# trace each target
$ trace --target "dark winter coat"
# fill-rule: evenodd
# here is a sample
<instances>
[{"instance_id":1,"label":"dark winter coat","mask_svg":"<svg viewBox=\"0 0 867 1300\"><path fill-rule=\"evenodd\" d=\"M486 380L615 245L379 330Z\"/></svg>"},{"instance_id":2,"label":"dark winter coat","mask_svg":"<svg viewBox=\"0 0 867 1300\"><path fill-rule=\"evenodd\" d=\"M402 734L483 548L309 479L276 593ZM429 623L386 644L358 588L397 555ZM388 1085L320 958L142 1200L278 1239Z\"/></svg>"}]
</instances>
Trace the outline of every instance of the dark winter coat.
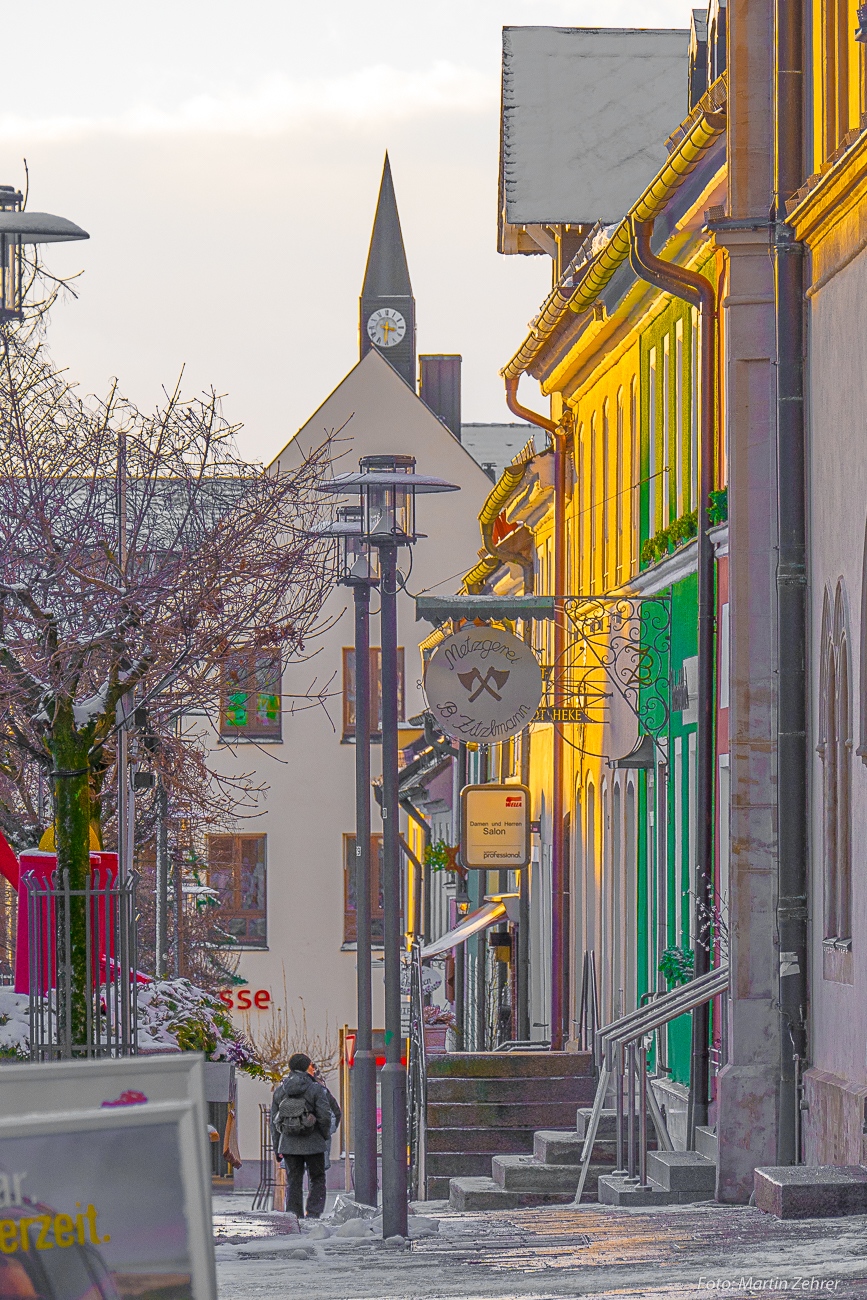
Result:
<instances>
[{"instance_id":1,"label":"dark winter coat","mask_svg":"<svg viewBox=\"0 0 867 1300\"><path fill-rule=\"evenodd\" d=\"M332 1110L326 1089L305 1072L293 1071L277 1087L273 1096L271 1112L271 1127L275 1153L296 1155L324 1153L330 1142ZM315 1115L316 1124L305 1133L296 1135L279 1133L276 1125L280 1103L287 1097L306 1097L308 1109Z\"/></svg>"}]
</instances>

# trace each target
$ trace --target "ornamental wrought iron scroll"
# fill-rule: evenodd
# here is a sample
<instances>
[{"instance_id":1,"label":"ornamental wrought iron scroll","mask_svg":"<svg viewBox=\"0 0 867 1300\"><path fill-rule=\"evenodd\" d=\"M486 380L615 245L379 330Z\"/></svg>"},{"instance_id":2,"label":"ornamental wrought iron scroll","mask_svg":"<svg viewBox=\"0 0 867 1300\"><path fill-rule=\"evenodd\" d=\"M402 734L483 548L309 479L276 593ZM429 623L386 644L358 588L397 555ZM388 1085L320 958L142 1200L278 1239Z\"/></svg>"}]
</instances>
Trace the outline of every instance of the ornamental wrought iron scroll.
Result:
<instances>
[{"instance_id":1,"label":"ornamental wrought iron scroll","mask_svg":"<svg viewBox=\"0 0 867 1300\"><path fill-rule=\"evenodd\" d=\"M641 732L658 737L667 729L670 714L669 681L671 602L667 595L642 597L616 595L595 597L568 597L563 604L573 636L562 670L567 680L567 692L587 701L588 721L594 721L592 699L602 694L592 681L604 670L612 689L624 700L637 719Z\"/></svg>"}]
</instances>

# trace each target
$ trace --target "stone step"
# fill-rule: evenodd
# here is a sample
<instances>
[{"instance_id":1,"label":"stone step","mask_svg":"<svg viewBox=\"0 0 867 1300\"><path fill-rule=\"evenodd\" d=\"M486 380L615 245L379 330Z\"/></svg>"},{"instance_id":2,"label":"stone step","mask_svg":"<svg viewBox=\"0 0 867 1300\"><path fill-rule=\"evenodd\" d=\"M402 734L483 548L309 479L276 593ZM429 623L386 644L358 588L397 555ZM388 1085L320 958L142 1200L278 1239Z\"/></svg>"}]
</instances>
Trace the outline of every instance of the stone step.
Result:
<instances>
[{"instance_id":1,"label":"stone step","mask_svg":"<svg viewBox=\"0 0 867 1300\"><path fill-rule=\"evenodd\" d=\"M714 1129L709 1127L697 1126L695 1132L695 1147L697 1152L716 1163L718 1159L718 1139Z\"/></svg>"},{"instance_id":2,"label":"stone step","mask_svg":"<svg viewBox=\"0 0 867 1300\"><path fill-rule=\"evenodd\" d=\"M608 1174L599 1177L597 1187L598 1203L615 1206L636 1207L689 1203L690 1194L664 1190L659 1184L649 1178L645 1188L627 1181L623 1176Z\"/></svg>"},{"instance_id":3,"label":"stone step","mask_svg":"<svg viewBox=\"0 0 867 1300\"><path fill-rule=\"evenodd\" d=\"M582 1074L559 1077L537 1078L463 1078L449 1077L428 1079L428 1102L451 1102L528 1103L555 1101L569 1103L574 1107L583 1102L587 1094L587 1080Z\"/></svg>"},{"instance_id":4,"label":"stone step","mask_svg":"<svg viewBox=\"0 0 867 1300\"><path fill-rule=\"evenodd\" d=\"M495 1156L492 1161L492 1177L495 1183L506 1191L524 1194L549 1195L568 1195L568 1199L574 1198L580 1176L580 1167L574 1165L554 1164L544 1164L531 1157L520 1155ZM600 1174L608 1171L612 1166L592 1163L589 1168L582 1199L596 1199L596 1183Z\"/></svg>"},{"instance_id":5,"label":"stone step","mask_svg":"<svg viewBox=\"0 0 867 1300\"><path fill-rule=\"evenodd\" d=\"M425 1159L426 1178L439 1177L446 1178L468 1176L490 1176L492 1157L490 1153L461 1152L432 1152L428 1149Z\"/></svg>"},{"instance_id":6,"label":"stone step","mask_svg":"<svg viewBox=\"0 0 867 1300\"><path fill-rule=\"evenodd\" d=\"M612 1109L603 1109L600 1114L597 1130L597 1139L616 1139L616 1111ZM576 1131L579 1137L583 1139L589 1125L592 1113L592 1106L582 1106L577 1110L576 1123Z\"/></svg>"},{"instance_id":7,"label":"stone step","mask_svg":"<svg viewBox=\"0 0 867 1300\"><path fill-rule=\"evenodd\" d=\"M499 1127L514 1128L526 1126L536 1129L570 1128L575 1108L566 1103L538 1103L429 1103L427 1119L428 1127Z\"/></svg>"},{"instance_id":8,"label":"stone step","mask_svg":"<svg viewBox=\"0 0 867 1300\"><path fill-rule=\"evenodd\" d=\"M427 1079L448 1077L467 1078L538 1078L584 1076L593 1079L592 1057L590 1052L573 1053L541 1051L537 1052L488 1053L451 1053L430 1057L427 1063Z\"/></svg>"},{"instance_id":9,"label":"stone step","mask_svg":"<svg viewBox=\"0 0 867 1300\"><path fill-rule=\"evenodd\" d=\"M535 1159L548 1164L578 1165L581 1161L584 1142L584 1138L572 1133L556 1131L535 1131L533 1153ZM593 1162L607 1165L612 1169L615 1165L617 1152L615 1138L597 1138L594 1143L592 1157ZM655 1133L649 1140L649 1149L656 1149ZM624 1160L626 1155L624 1144Z\"/></svg>"},{"instance_id":10,"label":"stone step","mask_svg":"<svg viewBox=\"0 0 867 1300\"><path fill-rule=\"evenodd\" d=\"M517 1194L504 1191L489 1177L458 1177L450 1180L447 1186L447 1192L451 1208L464 1211L503 1208L508 1209L517 1208L519 1203ZM428 1185L428 1196L433 1198L430 1179ZM437 1184L441 1180L432 1180Z\"/></svg>"},{"instance_id":11,"label":"stone step","mask_svg":"<svg viewBox=\"0 0 867 1300\"><path fill-rule=\"evenodd\" d=\"M647 1162L648 1178L665 1190L678 1193L689 1193L693 1200L714 1199L716 1190L716 1164L699 1153L691 1151L648 1151Z\"/></svg>"},{"instance_id":12,"label":"stone step","mask_svg":"<svg viewBox=\"0 0 867 1300\"><path fill-rule=\"evenodd\" d=\"M485 1153L489 1156L502 1153L530 1153L533 1149L534 1129L530 1127L465 1127L427 1127L426 1146L428 1152L452 1152Z\"/></svg>"},{"instance_id":13,"label":"stone step","mask_svg":"<svg viewBox=\"0 0 867 1300\"><path fill-rule=\"evenodd\" d=\"M573 1199L574 1193L567 1192L553 1193L519 1193L507 1191L501 1188L490 1178L457 1178L451 1180L448 1193L451 1208L461 1210L508 1209L522 1207L531 1207L569 1204Z\"/></svg>"},{"instance_id":14,"label":"stone step","mask_svg":"<svg viewBox=\"0 0 867 1300\"><path fill-rule=\"evenodd\" d=\"M782 1219L839 1217L867 1214L867 1169L861 1166L788 1166L757 1168L754 1172L755 1203L759 1209Z\"/></svg>"}]
</instances>

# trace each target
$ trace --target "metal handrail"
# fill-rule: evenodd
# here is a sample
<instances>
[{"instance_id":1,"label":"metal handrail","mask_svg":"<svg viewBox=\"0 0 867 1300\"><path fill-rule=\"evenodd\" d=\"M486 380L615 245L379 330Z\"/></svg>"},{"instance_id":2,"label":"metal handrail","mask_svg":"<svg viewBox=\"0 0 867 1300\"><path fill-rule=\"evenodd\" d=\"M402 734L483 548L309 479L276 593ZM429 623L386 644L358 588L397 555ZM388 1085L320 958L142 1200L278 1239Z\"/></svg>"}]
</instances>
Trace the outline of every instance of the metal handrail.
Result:
<instances>
[{"instance_id":1,"label":"metal handrail","mask_svg":"<svg viewBox=\"0 0 867 1300\"><path fill-rule=\"evenodd\" d=\"M426 1157L427 1083L424 1026L424 1005L420 941L415 940L410 955L410 1024L407 1091L407 1127L410 1150L410 1189L412 1199L426 1199Z\"/></svg>"},{"instance_id":2,"label":"metal handrail","mask_svg":"<svg viewBox=\"0 0 867 1300\"><path fill-rule=\"evenodd\" d=\"M647 1079L647 1037L678 1017L711 1000L728 989L730 968L726 964L662 996L652 1004L629 1013L598 1031L597 1040L601 1063L600 1075L582 1151L581 1171L574 1204L580 1204L606 1095L613 1075L616 1075L617 1173L623 1173L623 1087L625 1074L627 1089L627 1180L643 1187L647 1187L647 1113L649 1109L662 1149L671 1150L672 1145L659 1104ZM637 1169L635 1155L635 1132L636 1100L639 1124Z\"/></svg>"},{"instance_id":3,"label":"metal handrail","mask_svg":"<svg viewBox=\"0 0 867 1300\"><path fill-rule=\"evenodd\" d=\"M655 1001L624 1016L597 1031L597 1040L602 1061L610 1070L612 1049L616 1046L621 1048L631 1040L656 1031L680 1015L686 1013L728 989L729 969L727 965L723 965L692 981L664 994Z\"/></svg>"}]
</instances>

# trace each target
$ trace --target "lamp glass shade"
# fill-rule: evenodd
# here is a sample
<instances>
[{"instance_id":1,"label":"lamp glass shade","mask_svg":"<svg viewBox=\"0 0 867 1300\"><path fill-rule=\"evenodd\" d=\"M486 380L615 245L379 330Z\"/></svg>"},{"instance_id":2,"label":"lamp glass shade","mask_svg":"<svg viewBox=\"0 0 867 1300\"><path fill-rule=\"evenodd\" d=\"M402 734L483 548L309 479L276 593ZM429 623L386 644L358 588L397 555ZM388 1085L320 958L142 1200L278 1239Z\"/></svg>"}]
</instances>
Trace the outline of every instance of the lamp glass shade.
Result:
<instances>
[{"instance_id":1,"label":"lamp glass shade","mask_svg":"<svg viewBox=\"0 0 867 1300\"><path fill-rule=\"evenodd\" d=\"M360 460L360 469L364 479L361 485L364 533L375 545L390 542L398 545L412 543L415 539L415 488L414 483L415 459L410 456L367 456Z\"/></svg>"},{"instance_id":2,"label":"lamp glass shade","mask_svg":"<svg viewBox=\"0 0 867 1300\"><path fill-rule=\"evenodd\" d=\"M362 531L363 511L360 506L338 506L336 532L338 537L340 578L340 582L377 582L379 578L379 558L377 549L372 546Z\"/></svg>"}]
</instances>

